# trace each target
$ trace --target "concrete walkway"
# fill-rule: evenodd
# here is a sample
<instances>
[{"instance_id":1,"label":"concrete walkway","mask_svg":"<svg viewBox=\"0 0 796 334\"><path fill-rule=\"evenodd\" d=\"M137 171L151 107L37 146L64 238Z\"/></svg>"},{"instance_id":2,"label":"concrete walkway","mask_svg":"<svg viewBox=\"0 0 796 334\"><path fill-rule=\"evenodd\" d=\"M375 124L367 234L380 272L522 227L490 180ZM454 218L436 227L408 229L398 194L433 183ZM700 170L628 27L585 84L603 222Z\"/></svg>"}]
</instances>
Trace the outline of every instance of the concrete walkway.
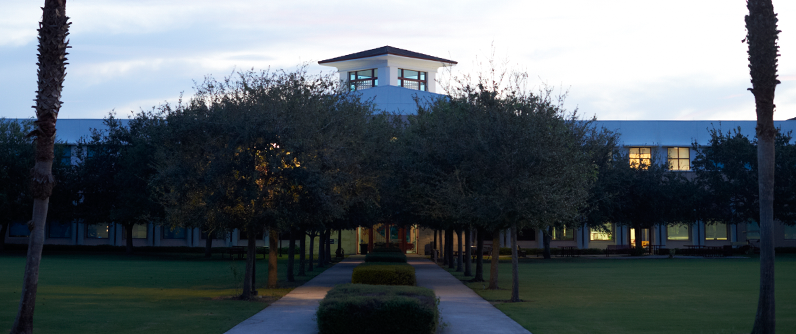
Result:
<instances>
[{"instance_id":1,"label":"concrete walkway","mask_svg":"<svg viewBox=\"0 0 796 334\"><path fill-rule=\"evenodd\" d=\"M339 284L350 283L354 267L358 265L364 261L364 256L351 256L330 268L301 286L292 291L253 316L232 328L227 334L267 333L272 334L307 334L318 333L315 318L315 314L320 302L331 288Z\"/></svg>"},{"instance_id":2,"label":"concrete walkway","mask_svg":"<svg viewBox=\"0 0 796 334\"><path fill-rule=\"evenodd\" d=\"M418 286L432 289L440 299L441 322L446 324L440 334L494 333L503 334L530 334L530 333L439 266L422 257L409 255L408 263L415 267ZM315 318L315 313L320 301L332 287L338 284L350 283L353 268L364 261L364 256L352 256L330 268L308 282L292 291L263 310L231 329L227 334L265 333L270 334L318 334Z\"/></svg>"},{"instance_id":3,"label":"concrete walkway","mask_svg":"<svg viewBox=\"0 0 796 334\"><path fill-rule=\"evenodd\" d=\"M440 306L441 322L447 324L441 333L448 334L488 333L501 334L530 334L530 332L496 308L439 266L424 258L417 256L409 256L408 263L415 267L418 286L432 289L440 300Z\"/></svg>"}]
</instances>

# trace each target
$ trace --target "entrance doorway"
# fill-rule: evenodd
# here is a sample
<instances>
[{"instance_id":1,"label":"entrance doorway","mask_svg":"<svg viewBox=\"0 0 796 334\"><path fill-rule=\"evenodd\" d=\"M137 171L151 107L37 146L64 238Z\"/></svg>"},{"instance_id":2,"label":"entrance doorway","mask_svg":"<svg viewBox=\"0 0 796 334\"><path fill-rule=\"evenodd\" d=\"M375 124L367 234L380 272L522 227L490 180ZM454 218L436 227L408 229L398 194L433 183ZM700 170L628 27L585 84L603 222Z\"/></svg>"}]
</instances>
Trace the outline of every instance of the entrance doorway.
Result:
<instances>
[{"instance_id":1,"label":"entrance doorway","mask_svg":"<svg viewBox=\"0 0 796 334\"><path fill-rule=\"evenodd\" d=\"M629 244L634 247L636 246L636 240L637 236L640 238L643 248L648 248L650 243L651 237L651 230L647 228L638 230L639 233L637 234L637 230L633 228L630 228L629 238L630 236Z\"/></svg>"},{"instance_id":2,"label":"entrance doorway","mask_svg":"<svg viewBox=\"0 0 796 334\"><path fill-rule=\"evenodd\" d=\"M417 253L417 238L418 230L417 226L412 226L404 227L396 225L386 224L377 224L370 228L362 227L358 228L359 254L365 253L362 250L372 251L374 247L395 247L399 248L405 253Z\"/></svg>"}]
</instances>

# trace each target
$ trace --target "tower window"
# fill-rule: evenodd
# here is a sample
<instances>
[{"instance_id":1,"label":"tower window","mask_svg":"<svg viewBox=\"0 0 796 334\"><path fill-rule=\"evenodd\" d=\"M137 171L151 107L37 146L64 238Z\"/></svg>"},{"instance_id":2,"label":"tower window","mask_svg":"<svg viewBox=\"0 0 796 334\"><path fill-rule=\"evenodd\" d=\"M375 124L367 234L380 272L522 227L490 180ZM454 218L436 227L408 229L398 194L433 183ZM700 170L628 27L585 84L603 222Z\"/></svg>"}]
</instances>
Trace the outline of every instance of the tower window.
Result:
<instances>
[{"instance_id":1,"label":"tower window","mask_svg":"<svg viewBox=\"0 0 796 334\"><path fill-rule=\"evenodd\" d=\"M428 76L427 72L423 72L412 70L402 69L398 69L398 83L400 87L423 91L427 91L427 80Z\"/></svg>"},{"instance_id":2,"label":"tower window","mask_svg":"<svg viewBox=\"0 0 796 334\"><path fill-rule=\"evenodd\" d=\"M361 90L370 88L374 87L378 85L378 69L368 69L366 70L352 71L347 73L349 77L348 83L350 91Z\"/></svg>"}]
</instances>

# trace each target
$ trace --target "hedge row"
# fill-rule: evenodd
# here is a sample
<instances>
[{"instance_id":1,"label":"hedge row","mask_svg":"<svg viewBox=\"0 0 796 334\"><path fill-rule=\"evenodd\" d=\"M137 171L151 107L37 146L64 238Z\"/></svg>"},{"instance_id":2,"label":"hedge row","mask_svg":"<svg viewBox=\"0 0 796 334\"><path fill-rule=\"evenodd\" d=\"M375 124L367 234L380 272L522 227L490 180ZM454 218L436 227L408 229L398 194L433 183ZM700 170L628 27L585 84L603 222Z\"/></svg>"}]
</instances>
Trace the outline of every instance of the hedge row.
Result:
<instances>
[{"instance_id":1,"label":"hedge row","mask_svg":"<svg viewBox=\"0 0 796 334\"><path fill-rule=\"evenodd\" d=\"M365 262L387 262L402 263L406 263L407 261L406 255L401 253L387 252L374 252L366 255Z\"/></svg>"},{"instance_id":2,"label":"hedge row","mask_svg":"<svg viewBox=\"0 0 796 334\"><path fill-rule=\"evenodd\" d=\"M352 276L352 283L379 285L408 285L412 286L416 285L416 281L415 270L413 266L403 263L398 264L394 263L364 263L354 268Z\"/></svg>"},{"instance_id":3,"label":"hedge row","mask_svg":"<svg viewBox=\"0 0 796 334\"><path fill-rule=\"evenodd\" d=\"M388 247L374 247L372 251L373 252L384 252L399 253L403 253L403 252L400 248Z\"/></svg>"},{"instance_id":4,"label":"hedge row","mask_svg":"<svg viewBox=\"0 0 796 334\"><path fill-rule=\"evenodd\" d=\"M394 334L413 333L431 334L436 332L439 322L439 314L436 297L432 290L425 288L410 286L389 286L354 284L346 284L337 286L328 292L325 298L321 301L316 314L318 329L321 334L349 334L372 333Z\"/></svg>"}]
</instances>

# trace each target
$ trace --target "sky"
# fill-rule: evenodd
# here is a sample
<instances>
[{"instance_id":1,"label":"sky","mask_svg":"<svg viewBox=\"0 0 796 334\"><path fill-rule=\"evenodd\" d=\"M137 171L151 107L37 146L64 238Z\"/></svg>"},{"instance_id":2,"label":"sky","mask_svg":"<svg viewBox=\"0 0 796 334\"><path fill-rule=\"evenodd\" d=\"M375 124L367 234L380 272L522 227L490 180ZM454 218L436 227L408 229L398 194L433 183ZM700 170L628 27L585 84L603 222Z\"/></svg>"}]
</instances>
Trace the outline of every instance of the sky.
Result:
<instances>
[{"instance_id":1,"label":"sky","mask_svg":"<svg viewBox=\"0 0 796 334\"><path fill-rule=\"evenodd\" d=\"M750 88L745 38L744 15L748 13L745 0L595 1L591 0L445 1L376 1L134 0L68 0L66 14L71 18L69 60L59 118L102 118L112 111L122 115L192 96L195 84L209 75L219 79L247 69L293 69L306 62L311 73L334 72L333 68L317 65L317 61L388 45L457 61L453 75L473 74L486 70L485 62L491 57L513 69L527 72L532 89L548 86L567 93L566 108L600 120L755 120L754 101ZM0 17L0 117L32 118L36 84L37 28L43 4L41 0L1 0ZM777 87L775 121L796 117L796 0L773 0L775 11L779 14L780 44L779 75L782 83Z\"/></svg>"}]
</instances>

